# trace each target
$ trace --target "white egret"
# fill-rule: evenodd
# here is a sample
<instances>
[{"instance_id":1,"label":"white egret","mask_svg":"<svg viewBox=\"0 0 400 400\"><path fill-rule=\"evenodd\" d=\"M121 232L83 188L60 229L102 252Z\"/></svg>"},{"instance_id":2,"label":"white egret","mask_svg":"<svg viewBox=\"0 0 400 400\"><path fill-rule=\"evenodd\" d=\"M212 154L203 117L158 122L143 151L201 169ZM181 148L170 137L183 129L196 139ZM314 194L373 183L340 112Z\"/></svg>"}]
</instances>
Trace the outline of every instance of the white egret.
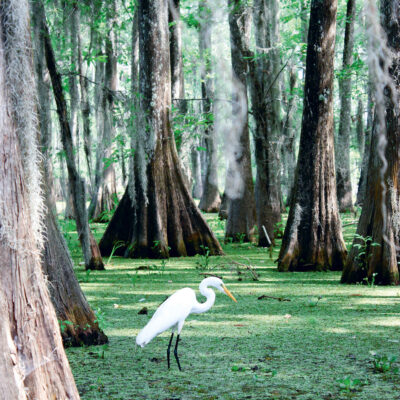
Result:
<instances>
[{"instance_id":1,"label":"white egret","mask_svg":"<svg viewBox=\"0 0 400 400\"><path fill-rule=\"evenodd\" d=\"M138 334L136 338L136 344L143 347L151 341L155 337L168 329L172 328L172 333L169 342L167 352L167 356L168 370L170 367L170 349L175 330L178 333L174 350L174 355L178 365L179 370L182 370L180 364L177 350L181 330L188 315L192 313L198 314L208 311L213 305L215 301L215 294L213 290L208 287L211 286L228 295L233 301L238 302L224 284L222 280L216 277L208 277L199 284L200 293L207 298L206 302L200 303L197 301L195 291L190 288L184 288L179 290L174 293L158 307L151 319L143 329Z\"/></svg>"}]
</instances>

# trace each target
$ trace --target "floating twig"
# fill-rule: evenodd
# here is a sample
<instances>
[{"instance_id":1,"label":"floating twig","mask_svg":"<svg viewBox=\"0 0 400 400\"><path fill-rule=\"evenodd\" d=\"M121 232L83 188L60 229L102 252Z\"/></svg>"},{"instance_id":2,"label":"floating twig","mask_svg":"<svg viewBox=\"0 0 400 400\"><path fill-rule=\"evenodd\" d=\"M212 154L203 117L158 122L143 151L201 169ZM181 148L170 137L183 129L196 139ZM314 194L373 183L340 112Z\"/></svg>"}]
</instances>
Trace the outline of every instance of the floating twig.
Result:
<instances>
[{"instance_id":1,"label":"floating twig","mask_svg":"<svg viewBox=\"0 0 400 400\"><path fill-rule=\"evenodd\" d=\"M229 259L229 263L230 262L235 265L244 267L249 271L252 276L253 280L258 281L259 279L258 275L254 268L250 264L246 264L235 261L231 259Z\"/></svg>"},{"instance_id":2,"label":"floating twig","mask_svg":"<svg viewBox=\"0 0 400 400\"><path fill-rule=\"evenodd\" d=\"M258 297L258 300L261 300L266 298L273 299L280 301L291 301L291 299L281 297L277 297L265 295L262 295Z\"/></svg>"},{"instance_id":3,"label":"floating twig","mask_svg":"<svg viewBox=\"0 0 400 400\"><path fill-rule=\"evenodd\" d=\"M354 225L358 223L358 221L352 221L352 222L342 225L342 228L349 226Z\"/></svg>"}]
</instances>

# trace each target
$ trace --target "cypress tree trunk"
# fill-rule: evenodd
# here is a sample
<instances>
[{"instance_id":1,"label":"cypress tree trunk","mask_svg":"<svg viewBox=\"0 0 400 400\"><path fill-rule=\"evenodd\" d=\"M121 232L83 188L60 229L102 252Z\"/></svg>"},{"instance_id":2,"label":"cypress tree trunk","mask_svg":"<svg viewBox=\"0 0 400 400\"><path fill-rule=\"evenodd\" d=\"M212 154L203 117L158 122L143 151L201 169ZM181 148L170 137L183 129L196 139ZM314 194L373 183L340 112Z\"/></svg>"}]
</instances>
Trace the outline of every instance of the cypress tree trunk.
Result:
<instances>
[{"instance_id":1,"label":"cypress tree trunk","mask_svg":"<svg viewBox=\"0 0 400 400\"><path fill-rule=\"evenodd\" d=\"M296 130L292 123L294 123L293 119L296 109L295 102L296 98L295 91L297 76L293 65L292 64L289 74L289 96L287 102L286 116L283 128L283 134L284 142L282 147L283 163L285 174L285 184L284 186L286 190L286 205L290 204L291 197L294 183L294 178L296 166Z\"/></svg>"},{"instance_id":2,"label":"cypress tree trunk","mask_svg":"<svg viewBox=\"0 0 400 400\"><path fill-rule=\"evenodd\" d=\"M182 44L180 16L180 0L171 0L169 3L169 20L170 42L170 53L171 75L171 93L172 99L182 99L177 104L181 113L186 113L186 103L184 99L185 94L184 89L184 79L182 57Z\"/></svg>"},{"instance_id":3,"label":"cypress tree trunk","mask_svg":"<svg viewBox=\"0 0 400 400\"><path fill-rule=\"evenodd\" d=\"M40 250L42 243L42 233L39 228L42 204L39 193L40 183L36 142L35 85L33 74L31 47L29 27L29 4L23 0L3 0L0 4L0 127L0 189L2 196L0 204L0 252L2 260L0 270L0 399L80 399L62 344L57 319L48 294L40 264Z\"/></svg>"},{"instance_id":4,"label":"cypress tree trunk","mask_svg":"<svg viewBox=\"0 0 400 400\"><path fill-rule=\"evenodd\" d=\"M131 149L135 149L137 140L138 132L137 128L139 117L139 49L138 10L136 7L132 25L132 32L131 55L131 95L132 101L130 113L131 118L130 131L130 140ZM129 160L129 180L127 184L132 185L134 178L134 154L131 153Z\"/></svg>"},{"instance_id":5,"label":"cypress tree trunk","mask_svg":"<svg viewBox=\"0 0 400 400\"><path fill-rule=\"evenodd\" d=\"M43 4L39 1L38 6L38 21L40 21L40 27L43 32L45 55L48 70L51 78L55 100L57 105L57 112L59 117L61 137L66 158L69 181L71 187L78 235L82 248L86 269L93 269L102 270L104 267L98 246L91 232L88 221L85 202L86 198L84 181L79 175L76 165L74 155L73 141L67 115L67 108L59 73L58 73L45 16Z\"/></svg>"},{"instance_id":6,"label":"cypress tree trunk","mask_svg":"<svg viewBox=\"0 0 400 400\"><path fill-rule=\"evenodd\" d=\"M372 129L374 114L374 105L372 101L371 85L369 85L368 94L368 107L367 122L367 126L365 130L364 148L362 160L361 171L358 186L356 205L361 206L363 205L364 200L366 192L367 170L368 170L369 158L371 146L371 137Z\"/></svg>"},{"instance_id":7,"label":"cypress tree trunk","mask_svg":"<svg viewBox=\"0 0 400 400\"><path fill-rule=\"evenodd\" d=\"M187 111L187 104L185 100L183 64L182 61L182 39L180 15L180 0L171 0L169 3L169 31L171 75L171 92L173 104L177 105L176 116L178 116L178 124L185 124L185 115ZM190 165L191 159L191 141L189 135L186 135L182 128L179 133L174 133L182 172L183 172L186 185L190 189L192 185L192 178Z\"/></svg>"},{"instance_id":8,"label":"cypress tree trunk","mask_svg":"<svg viewBox=\"0 0 400 400\"><path fill-rule=\"evenodd\" d=\"M111 160L113 141L115 134L113 123L114 96L117 89L118 76L117 71L116 44L115 22L116 14L116 4L114 0L109 7L108 17L108 31L106 39L105 53L107 60L105 64L104 87L104 91L101 98L102 116L102 123L101 139L99 143L96 167L96 178L94 192L88 211L90 218L97 222L104 222L108 221L107 214L114 209L116 198L117 200L115 170L112 162L108 162L107 166L103 160Z\"/></svg>"},{"instance_id":9,"label":"cypress tree trunk","mask_svg":"<svg viewBox=\"0 0 400 400\"><path fill-rule=\"evenodd\" d=\"M361 97L358 102L357 111L356 136L357 138L358 149L362 160L364 151L365 145L365 137L364 122L363 118L364 108L363 103Z\"/></svg>"},{"instance_id":10,"label":"cypress tree trunk","mask_svg":"<svg viewBox=\"0 0 400 400\"><path fill-rule=\"evenodd\" d=\"M45 200L47 209L45 217L46 240L44 246L42 265L43 271L48 278L50 297L62 329L61 335L65 346L75 346L103 344L108 342L108 338L99 327L95 315L87 301L77 280L73 268L73 263L69 254L68 248L57 224L55 216L49 207L48 191L45 187Z\"/></svg>"},{"instance_id":11,"label":"cypress tree trunk","mask_svg":"<svg viewBox=\"0 0 400 400\"><path fill-rule=\"evenodd\" d=\"M213 100L214 94L212 74L211 57L211 11L208 6L207 0L200 0L199 5L200 22L199 31L199 40L200 58L202 63L201 76L201 89L203 101L203 115L206 120L204 136L206 151L206 161L205 178L203 181L203 191L199 206L202 211L209 212L218 212L221 201L218 186L218 169L217 146L216 136L213 123Z\"/></svg>"},{"instance_id":12,"label":"cypress tree trunk","mask_svg":"<svg viewBox=\"0 0 400 400\"><path fill-rule=\"evenodd\" d=\"M336 23L337 1L325 0L312 0L311 6L307 53L303 117L295 184L289 215L278 260L278 271L342 269L344 263L346 252L341 229L341 223L337 206L333 141L333 69Z\"/></svg>"},{"instance_id":13,"label":"cypress tree trunk","mask_svg":"<svg viewBox=\"0 0 400 400\"><path fill-rule=\"evenodd\" d=\"M88 72L88 66L84 67L82 56L82 50L80 24L77 25L78 48L78 67L81 102L81 110L83 126L83 140L84 150L88 172L89 179L88 180L90 185L92 182L92 152L91 123L90 119L91 111L89 96L89 80L86 75ZM90 38L91 42L89 47L91 48L93 41L93 27L90 33Z\"/></svg>"},{"instance_id":14,"label":"cypress tree trunk","mask_svg":"<svg viewBox=\"0 0 400 400\"><path fill-rule=\"evenodd\" d=\"M69 321L63 325L62 337L65 346L76 346L106 343L107 338L94 321L96 318L85 297L76 278L73 268L73 263L67 246L58 226L55 214L55 205L52 200L51 189L53 181L52 169L47 166L52 164L46 148L42 146L42 153L41 166L43 178L43 191L46 210L44 220L46 232L42 262L42 268L48 279L50 296L59 321ZM44 66L43 37L44 32L40 29L40 22L37 17L41 14L36 0L31 3L32 10L31 14L34 27L36 49L35 62L38 80L38 97L39 103L43 108L44 104L40 102L48 97L48 92L43 90L42 82ZM45 142L48 135L47 113L43 110L39 115L41 143Z\"/></svg>"},{"instance_id":15,"label":"cypress tree trunk","mask_svg":"<svg viewBox=\"0 0 400 400\"><path fill-rule=\"evenodd\" d=\"M250 64L251 80L251 92L252 108L255 125L254 133L255 155L257 169L256 186L255 191L258 229L260 246L269 246L269 241L263 232L266 230L270 239L273 240L275 224L281 219L280 184L280 164L279 155L280 151L279 140L281 135L279 74L280 60L278 45L279 36L278 19L278 4L276 0L254 0L253 15L257 51Z\"/></svg>"},{"instance_id":16,"label":"cypress tree trunk","mask_svg":"<svg viewBox=\"0 0 400 400\"><path fill-rule=\"evenodd\" d=\"M40 139L39 143L43 157L43 176L47 178L47 194L48 206L51 211L56 211L56 203L54 187L53 168L51 157L52 137L51 108L51 82L46 69L42 33L39 25L37 21L37 15L34 9L36 2L31 2L32 10L31 14L32 22L32 29L34 33L34 61L37 84L38 106L38 115L40 127Z\"/></svg>"},{"instance_id":17,"label":"cypress tree trunk","mask_svg":"<svg viewBox=\"0 0 400 400\"><path fill-rule=\"evenodd\" d=\"M79 148L79 122L78 118L80 101L80 97L78 87L77 69L79 56L78 55L78 40L79 18L79 9L75 0L65 2L64 9L64 23L66 37L69 37L69 49L71 52L70 65L70 69L68 73L68 82L70 98L69 111L69 120L72 137L75 142L76 148ZM79 151L77 151L77 168L79 172Z\"/></svg>"},{"instance_id":18,"label":"cypress tree trunk","mask_svg":"<svg viewBox=\"0 0 400 400\"><path fill-rule=\"evenodd\" d=\"M69 2L63 1L62 5L63 9L63 26L64 34L67 39L66 51L71 51L71 67L75 69L77 58L77 39L76 35L77 23L76 19L78 11L74 6L73 1ZM79 134L78 117L79 94L77 86L77 78L73 69L68 72L68 88L70 96L70 105L68 117L72 138L78 148L79 142L78 138ZM65 219L76 219L74 208L71 181L68 181L68 187L66 192L67 196L65 199ZM76 167L79 171L79 160Z\"/></svg>"},{"instance_id":19,"label":"cypress tree trunk","mask_svg":"<svg viewBox=\"0 0 400 400\"><path fill-rule=\"evenodd\" d=\"M301 33L302 43L306 44L307 42L308 33L309 15L310 15L309 8L309 0L301 0L300 5L300 9L301 29ZM305 59L302 60L305 62Z\"/></svg>"},{"instance_id":20,"label":"cypress tree trunk","mask_svg":"<svg viewBox=\"0 0 400 400\"><path fill-rule=\"evenodd\" d=\"M253 179L252 175L248 117L247 83L248 63L246 58L248 54L250 31L251 15L248 8L241 4L241 0L228 0L228 5L230 9L229 18L231 49L231 56L233 73L232 118L232 124L231 135L229 139L231 150L229 157L229 165L227 173L225 194L229 203L225 236L236 241L255 241L254 227L256 222Z\"/></svg>"},{"instance_id":21,"label":"cypress tree trunk","mask_svg":"<svg viewBox=\"0 0 400 400\"><path fill-rule=\"evenodd\" d=\"M125 244L114 253L132 257L143 257L164 258L170 256L192 255L205 252L207 247L211 254L222 254L221 247L193 201L186 186L179 166L179 162L169 120L169 111L171 102L170 64L168 38L168 4L162 0L157 0L150 2L139 2L140 95L139 100L143 115L139 114L139 126L135 150L133 178L103 236L100 246L103 255L109 255L116 241L121 241Z\"/></svg>"},{"instance_id":22,"label":"cypress tree trunk","mask_svg":"<svg viewBox=\"0 0 400 400\"><path fill-rule=\"evenodd\" d=\"M65 205L64 214L64 218L67 219L75 219L74 209L73 202L73 198L71 186L68 180L64 180L64 175L61 180L65 182L66 182L66 187L64 191L63 190ZM64 171L65 168L67 163L63 155L62 154L61 163L61 169Z\"/></svg>"},{"instance_id":23,"label":"cypress tree trunk","mask_svg":"<svg viewBox=\"0 0 400 400\"><path fill-rule=\"evenodd\" d=\"M192 171L193 181L192 196L195 198L200 199L202 195L203 189L202 183L201 166L201 158L200 153L197 149L196 142L195 143L192 147L191 152Z\"/></svg>"},{"instance_id":24,"label":"cypress tree trunk","mask_svg":"<svg viewBox=\"0 0 400 400\"><path fill-rule=\"evenodd\" d=\"M399 159L400 143L400 124L398 116L398 105L397 101L400 91L400 15L398 9L398 1L390 0L381 0L381 17L382 25L387 35L387 46L392 56L391 65L387 59L380 59L379 68L373 66L375 75L374 79L376 98L384 98L384 103L377 103L372 138L367 177L367 188L365 200L357 229L357 235L355 239L343 272L341 282L346 283L362 282L365 278L378 284L388 285L400 283L397 247L400 239L399 218L400 214L399 175L400 163ZM387 144L383 150L382 146L382 137L386 133ZM386 81L387 66L391 79ZM379 57L383 54L379 48ZM371 6L368 12L373 13ZM384 86L384 92L380 92Z\"/></svg>"},{"instance_id":25,"label":"cypress tree trunk","mask_svg":"<svg viewBox=\"0 0 400 400\"><path fill-rule=\"evenodd\" d=\"M347 7L345 34L344 42L342 75L339 79L339 87L341 107L339 125L339 129L337 137L335 153L336 157L336 170L337 192L340 212L353 211L352 190L350 164L350 144L351 122L351 90L352 86L351 77L351 66L353 59L354 35L354 26L356 7L356 0L348 0Z\"/></svg>"}]
</instances>

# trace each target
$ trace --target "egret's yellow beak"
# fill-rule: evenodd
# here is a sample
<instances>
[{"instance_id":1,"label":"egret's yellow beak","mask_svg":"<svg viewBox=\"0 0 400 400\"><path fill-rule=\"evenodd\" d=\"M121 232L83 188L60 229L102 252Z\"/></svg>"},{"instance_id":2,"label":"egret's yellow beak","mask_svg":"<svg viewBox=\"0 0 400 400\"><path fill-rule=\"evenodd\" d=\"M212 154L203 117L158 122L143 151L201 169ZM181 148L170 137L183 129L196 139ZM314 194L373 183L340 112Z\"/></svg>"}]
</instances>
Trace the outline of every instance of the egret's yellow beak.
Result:
<instances>
[{"instance_id":1,"label":"egret's yellow beak","mask_svg":"<svg viewBox=\"0 0 400 400\"><path fill-rule=\"evenodd\" d=\"M223 285L223 289L226 294L234 301L237 302L237 301L230 291L224 286Z\"/></svg>"}]
</instances>

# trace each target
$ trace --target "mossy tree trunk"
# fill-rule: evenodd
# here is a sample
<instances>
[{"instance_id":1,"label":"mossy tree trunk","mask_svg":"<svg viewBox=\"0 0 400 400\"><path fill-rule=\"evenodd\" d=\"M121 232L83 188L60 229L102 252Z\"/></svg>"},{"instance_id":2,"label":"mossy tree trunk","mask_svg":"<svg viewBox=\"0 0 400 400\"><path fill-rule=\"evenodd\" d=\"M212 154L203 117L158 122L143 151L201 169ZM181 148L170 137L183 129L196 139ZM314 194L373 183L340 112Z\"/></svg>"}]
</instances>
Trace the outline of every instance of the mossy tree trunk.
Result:
<instances>
[{"instance_id":1,"label":"mossy tree trunk","mask_svg":"<svg viewBox=\"0 0 400 400\"><path fill-rule=\"evenodd\" d=\"M73 263L68 248L60 231L54 215L49 206L47 188L45 188L45 201L47 208L45 219L46 238L45 243L42 262L43 272L47 275L49 283L49 291L52 303L56 312L57 318L60 322L62 339L65 346L71 346L94 345L103 344L108 342L108 338L99 327L94 313L87 301L78 282L73 269Z\"/></svg>"},{"instance_id":2,"label":"mossy tree trunk","mask_svg":"<svg viewBox=\"0 0 400 400\"><path fill-rule=\"evenodd\" d=\"M203 100L202 105L202 110L205 121L204 139L206 151L205 178L203 181L203 191L199 206L202 211L209 212L218 212L221 200L218 185L218 170L217 141L213 121L213 101L214 93L212 72L211 45L211 11L206 0L199 1L199 47L201 64L201 91Z\"/></svg>"},{"instance_id":3,"label":"mossy tree trunk","mask_svg":"<svg viewBox=\"0 0 400 400\"><path fill-rule=\"evenodd\" d=\"M32 10L31 14L32 22L34 57L35 74L37 83L38 109L38 115L40 127L40 139L39 143L43 157L43 176L46 177L48 191L47 196L50 210L56 211L56 197L54 192L53 167L51 156L52 144L52 134L51 107L51 84L50 79L47 73L47 69L44 54L44 42L42 38L43 34L40 29L40 25L36 22L37 14L34 12L35 2L31 2Z\"/></svg>"},{"instance_id":4,"label":"mossy tree trunk","mask_svg":"<svg viewBox=\"0 0 400 400\"><path fill-rule=\"evenodd\" d=\"M43 155L41 165L43 180L43 191L46 210L44 220L46 233L42 261L42 268L49 281L48 287L53 305L56 311L57 319L62 322L62 337L65 346L74 346L100 344L107 342L107 338L94 321L96 318L85 297L76 278L73 268L73 263L67 246L58 226L55 214L56 209L52 199L51 190L53 179L52 169L48 167L51 161L47 146L42 146L41 151ZM50 87L43 85L44 58L43 39L44 32L39 29L40 24L36 1L31 3L32 9L32 22L34 29L36 74L38 81L38 90L39 110L45 105ZM46 143L49 135L48 114L43 109L39 115L40 131L40 143Z\"/></svg>"},{"instance_id":5,"label":"mossy tree trunk","mask_svg":"<svg viewBox=\"0 0 400 400\"><path fill-rule=\"evenodd\" d=\"M387 84L384 90L384 98L385 104L377 104L373 130L367 176L366 195L357 229L358 238L355 238L342 275L341 283L353 283L362 282L365 278L378 284L387 285L400 283L398 259L398 250L400 235L400 205L399 180L400 124L398 114L398 98L400 91L400 17L398 9L398 1L384 0L381 3L381 15L382 25L387 35L387 45L393 57L389 72L392 80L392 84ZM380 155L382 151L381 144L386 131L387 142L382 159ZM381 90L382 82L377 81L375 90ZM386 60L381 60L381 65L385 65ZM378 75L375 79L381 79Z\"/></svg>"},{"instance_id":6,"label":"mossy tree trunk","mask_svg":"<svg viewBox=\"0 0 400 400\"><path fill-rule=\"evenodd\" d=\"M70 69L68 73L69 110L68 117L72 138L77 148L79 145L79 138L80 134L79 129L79 112L80 96L78 88L78 80L76 68L78 64L78 33L80 22L80 13L76 1L74 0L63 3L63 25L65 37L67 38L66 50L70 53ZM65 219L76 219L74 206L73 191L70 181L68 184L69 188L67 192L69 194L65 204ZM79 152L77 152L77 168L79 171Z\"/></svg>"},{"instance_id":7,"label":"mossy tree trunk","mask_svg":"<svg viewBox=\"0 0 400 400\"><path fill-rule=\"evenodd\" d=\"M34 176L38 179L39 174L36 154L35 99L35 85L33 74L30 34L29 29L29 4L23 0L5 0L0 3L0 127L0 190L1 194L0 211L0 252L1 256L0 277L0 399L80 399L62 344L57 319L49 297L40 263L41 233L34 228L39 226L40 201L30 179Z\"/></svg>"},{"instance_id":8,"label":"mossy tree trunk","mask_svg":"<svg viewBox=\"0 0 400 400\"><path fill-rule=\"evenodd\" d=\"M198 146L196 145L197 139L195 139L196 141L191 150L191 155L192 173L193 181L192 196L195 198L200 199L202 195L203 190L201 170L201 158L199 150L197 148Z\"/></svg>"},{"instance_id":9,"label":"mossy tree trunk","mask_svg":"<svg viewBox=\"0 0 400 400\"><path fill-rule=\"evenodd\" d=\"M340 104L341 102L339 125L335 149L336 161L336 174L337 194L339 205L339 212L353 211L352 189L350 165L350 144L351 122L351 92L352 88L351 69L351 65L353 61L354 35L354 28L356 8L356 0L348 0L347 5L343 57L341 76L339 78L339 82Z\"/></svg>"},{"instance_id":10,"label":"mossy tree trunk","mask_svg":"<svg viewBox=\"0 0 400 400\"><path fill-rule=\"evenodd\" d=\"M282 155L284 171L284 177L283 181L286 197L286 205L290 204L291 197L293 189L296 164L296 131L294 124L294 117L297 107L295 104L297 97L295 93L297 77L297 75L293 64L289 69L289 91L287 101L286 114L284 122L282 135L283 135Z\"/></svg>"},{"instance_id":11,"label":"mossy tree trunk","mask_svg":"<svg viewBox=\"0 0 400 400\"><path fill-rule=\"evenodd\" d=\"M80 13L77 2L76 0L65 2L64 15L65 33L69 40L70 62L70 69L68 72L68 82L70 99L69 110L69 118L71 133L76 146L78 149L80 140L79 121L80 97L80 93L78 87L78 75L77 77L79 57L78 37L80 22ZM79 152L77 152L77 165L79 170Z\"/></svg>"},{"instance_id":12,"label":"mossy tree trunk","mask_svg":"<svg viewBox=\"0 0 400 400\"><path fill-rule=\"evenodd\" d=\"M169 6L169 44L170 54L171 76L171 93L173 105L178 107L174 109L173 119L177 118L178 124L185 125L185 115L188 108L185 99L184 74L183 67L182 44L182 34L180 14L180 0L172 0L168 2ZM177 129L174 134L182 172L184 176L185 183L190 190L193 180L191 166L191 149L192 141L189 135L182 129Z\"/></svg>"},{"instance_id":13,"label":"mossy tree trunk","mask_svg":"<svg viewBox=\"0 0 400 400\"><path fill-rule=\"evenodd\" d=\"M88 210L89 218L97 222L109 222L109 213L114 209L117 198L115 169L112 160L113 140L115 136L115 131L113 119L114 105L114 97L117 89L118 79L116 45L116 2L113 0L107 8L107 35L105 41L105 52L106 60L104 74L104 86L101 98L101 105L102 115L100 128L101 138L98 143L98 149L96 162L95 181L92 199Z\"/></svg>"},{"instance_id":14,"label":"mossy tree trunk","mask_svg":"<svg viewBox=\"0 0 400 400\"><path fill-rule=\"evenodd\" d=\"M171 93L172 99L179 99L178 103L178 108L181 113L185 113L186 109L186 103L184 100L185 95L184 86L184 80L182 56L182 33L180 17L180 0L169 0L169 21L170 43L169 47L170 51L171 79Z\"/></svg>"},{"instance_id":15,"label":"mossy tree trunk","mask_svg":"<svg viewBox=\"0 0 400 400\"><path fill-rule=\"evenodd\" d=\"M140 67L139 110L143 110L143 114L139 114L139 127L135 147L134 168L130 183L111 220L100 243L100 248L103 255L110 255L117 241L124 243L115 253L133 257L141 257L164 258L170 256L183 256L204 253L207 247L212 255L222 254L221 247L193 201L185 184L180 167L169 119L169 111L171 103L170 65L168 35L168 9L167 2L160 0L139 2L139 39Z\"/></svg>"},{"instance_id":16,"label":"mossy tree trunk","mask_svg":"<svg viewBox=\"0 0 400 400\"><path fill-rule=\"evenodd\" d=\"M279 71L280 67L278 13L278 2L274 0L254 0L253 17L255 32L255 38L257 49L250 63L251 83L251 97L253 117L255 124L254 133L255 155L257 170L255 193L259 242L259 246L267 246L270 242L264 233L266 231L270 239L273 240L275 224L281 219L280 180L280 141L281 133Z\"/></svg>"},{"instance_id":17,"label":"mossy tree trunk","mask_svg":"<svg viewBox=\"0 0 400 400\"><path fill-rule=\"evenodd\" d=\"M103 270L104 266L98 246L91 232L89 225L85 202L86 201L85 184L83 180L79 175L75 161L73 141L67 114L67 107L62 86L61 77L58 72L45 15L43 4L39 0L37 3L38 21L41 29L44 33L43 37L47 67L51 78L54 96L56 102L58 115L60 124L61 138L65 153L69 180L72 193L76 224L78 235L81 245L86 269L92 269Z\"/></svg>"},{"instance_id":18,"label":"mossy tree trunk","mask_svg":"<svg viewBox=\"0 0 400 400\"><path fill-rule=\"evenodd\" d=\"M361 98L359 98L357 106L356 123L356 135L359 153L360 153L360 157L362 160L365 148L365 137L364 120L363 115L364 111L364 107L363 102Z\"/></svg>"},{"instance_id":19,"label":"mossy tree trunk","mask_svg":"<svg viewBox=\"0 0 400 400\"><path fill-rule=\"evenodd\" d=\"M367 124L366 128L364 132L364 150L363 152L361 169L357 193L356 205L362 206L364 202L366 191L367 174L371 144L372 129L374 114L374 105L372 100L371 85L369 85L368 94L368 103Z\"/></svg>"},{"instance_id":20,"label":"mossy tree trunk","mask_svg":"<svg viewBox=\"0 0 400 400\"><path fill-rule=\"evenodd\" d=\"M80 24L77 27L78 49L78 66L79 80L81 103L81 110L83 130L83 144L89 179L89 185L92 181L92 148L91 125L91 107L89 95L89 78L86 76L89 72L89 67L88 63L84 63L82 55L82 42ZM93 44L93 27L90 28L90 49ZM79 10L75 12L79 12Z\"/></svg>"},{"instance_id":21,"label":"mossy tree trunk","mask_svg":"<svg viewBox=\"0 0 400 400\"><path fill-rule=\"evenodd\" d=\"M227 173L225 195L229 204L227 208L227 219L225 237L231 238L235 241L255 241L255 228L256 221L254 191L251 163L250 143L248 119L247 79L248 73L248 64L247 60L250 36L251 18L250 9L239 0L228 0L232 67L233 71L232 118L232 129L230 134L234 136L229 139L232 149Z\"/></svg>"},{"instance_id":22,"label":"mossy tree trunk","mask_svg":"<svg viewBox=\"0 0 400 400\"><path fill-rule=\"evenodd\" d=\"M312 0L311 6L307 53L302 127L294 191L287 223L278 260L278 271L298 270L341 270L346 256L346 249L342 235L341 224L337 205L334 158L333 115L333 70L336 24L337 1L325 0Z\"/></svg>"}]
</instances>

